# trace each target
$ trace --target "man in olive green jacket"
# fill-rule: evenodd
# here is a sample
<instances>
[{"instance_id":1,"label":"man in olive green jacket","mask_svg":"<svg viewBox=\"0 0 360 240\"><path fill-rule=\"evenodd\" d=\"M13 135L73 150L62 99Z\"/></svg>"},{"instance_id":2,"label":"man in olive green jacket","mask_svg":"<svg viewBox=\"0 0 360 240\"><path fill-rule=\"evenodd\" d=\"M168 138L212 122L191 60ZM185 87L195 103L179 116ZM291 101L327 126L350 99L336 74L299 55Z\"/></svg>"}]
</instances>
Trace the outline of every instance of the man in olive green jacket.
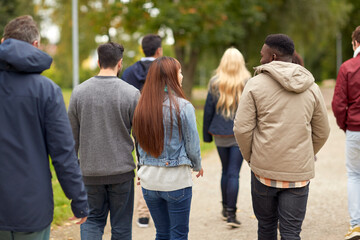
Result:
<instances>
[{"instance_id":1,"label":"man in olive green jacket","mask_svg":"<svg viewBox=\"0 0 360 240\"><path fill-rule=\"evenodd\" d=\"M278 222L282 239L300 239L301 226L305 215L310 179L314 177L314 163L315 155L325 143L330 131L327 114L327 110L320 90L311 73L300 65L291 63L294 50L293 41L287 36L283 34L274 34L267 37L261 51L261 65L255 68L255 76L247 82L241 97L234 124L235 136L244 158L250 165L252 172L252 198L254 212L258 220L258 239L277 239L277 230Z\"/></svg>"}]
</instances>

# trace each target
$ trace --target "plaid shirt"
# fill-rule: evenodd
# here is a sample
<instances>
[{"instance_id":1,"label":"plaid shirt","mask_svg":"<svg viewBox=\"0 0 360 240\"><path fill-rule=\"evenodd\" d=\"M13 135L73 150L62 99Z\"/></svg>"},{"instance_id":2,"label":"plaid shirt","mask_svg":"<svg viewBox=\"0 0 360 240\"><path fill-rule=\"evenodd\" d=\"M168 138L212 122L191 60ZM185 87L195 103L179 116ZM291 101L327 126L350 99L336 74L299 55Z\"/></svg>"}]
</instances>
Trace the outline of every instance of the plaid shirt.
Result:
<instances>
[{"instance_id":1,"label":"plaid shirt","mask_svg":"<svg viewBox=\"0 0 360 240\"><path fill-rule=\"evenodd\" d=\"M310 180L301 181L295 182L284 181L274 180L262 177L255 174L256 178L263 184L270 187L281 188L299 188L304 187L309 184Z\"/></svg>"}]
</instances>

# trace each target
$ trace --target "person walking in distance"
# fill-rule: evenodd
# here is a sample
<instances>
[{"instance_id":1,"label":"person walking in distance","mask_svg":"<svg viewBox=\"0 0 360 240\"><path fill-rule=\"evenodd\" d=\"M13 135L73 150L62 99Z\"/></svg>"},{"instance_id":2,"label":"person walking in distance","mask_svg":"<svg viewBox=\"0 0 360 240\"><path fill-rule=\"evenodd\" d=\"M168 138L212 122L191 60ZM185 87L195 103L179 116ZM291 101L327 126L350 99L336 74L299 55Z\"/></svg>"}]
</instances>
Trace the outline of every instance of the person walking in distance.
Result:
<instances>
[{"instance_id":1,"label":"person walking in distance","mask_svg":"<svg viewBox=\"0 0 360 240\"><path fill-rule=\"evenodd\" d=\"M129 67L125 70L121 78L128 83L132 85L141 91L146 79L147 73L150 66L153 61L157 58L162 56L163 52L161 43L162 43L161 37L155 34L149 34L144 36L141 43L143 51L145 55L142 59ZM143 197L140 184L139 183L135 186L137 191L135 193L138 197L136 210L138 214L138 218L136 222L139 227L149 227L149 222L150 214L145 201ZM139 158L139 154L136 148L136 154L138 160Z\"/></svg>"},{"instance_id":2,"label":"person walking in distance","mask_svg":"<svg viewBox=\"0 0 360 240\"><path fill-rule=\"evenodd\" d=\"M227 221L227 225L234 227L239 227L240 223L236 218L236 206L239 189L239 173L242 165L243 159L235 138L233 130L234 123L234 119L240 97L246 81L252 76L245 66L245 61L240 51L235 48L228 48L225 52L216 71L216 74L211 79L209 83L209 89L204 108L203 127L203 134L204 142L210 142L214 139L220 158L222 166L221 187L223 209L222 210L222 216Z\"/></svg>"},{"instance_id":3,"label":"person walking in distance","mask_svg":"<svg viewBox=\"0 0 360 240\"><path fill-rule=\"evenodd\" d=\"M251 189L253 210L258 221L258 240L276 240L278 226L282 239L300 239L301 226L305 217L310 181L314 176L315 154L320 150L327 140L330 131L326 108L322 94L311 73L301 65L292 63L294 50L294 44L289 36L282 34L272 34L266 37L265 42L261 50L261 65L255 68L255 76L247 82L240 100L234 123L235 136L244 158L249 163L251 170Z\"/></svg>"},{"instance_id":4,"label":"person walking in distance","mask_svg":"<svg viewBox=\"0 0 360 240\"><path fill-rule=\"evenodd\" d=\"M85 223L88 213L87 197L78 161L74 149L74 141L61 90L54 82L40 74L51 66L52 58L47 54L38 49L40 45L40 36L38 27L31 16L27 15L15 18L6 25L0 47L0 191L0 239L5 240L17 239L22 240L48 240L50 236L50 230L54 207L49 157L50 156L59 182L65 194L71 201L71 208L75 216L82 219L77 223Z\"/></svg>"},{"instance_id":5,"label":"person walking in distance","mask_svg":"<svg viewBox=\"0 0 360 240\"><path fill-rule=\"evenodd\" d=\"M79 153L79 159L85 185L88 195L90 212L87 222L81 226L81 239L101 239L106 225L108 213L110 213L112 239L132 240L132 222L134 198L134 175L135 164L132 155L134 145L131 133L133 115L140 93L137 89L121 80L117 77L121 69L124 48L117 43L109 42L99 46L97 50L98 54L99 74L83 82L74 89L70 100L68 114L71 124L76 145L76 153Z\"/></svg>"},{"instance_id":6,"label":"person walking in distance","mask_svg":"<svg viewBox=\"0 0 360 240\"><path fill-rule=\"evenodd\" d=\"M145 56L138 61L132 65L125 69L121 77L121 79L128 83L132 85L141 91L145 82L148 70L152 62L157 58L162 56L163 54L162 44L162 40L160 36L155 34L149 34L144 36L141 42L142 49Z\"/></svg>"},{"instance_id":7,"label":"person walking in distance","mask_svg":"<svg viewBox=\"0 0 360 240\"><path fill-rule=\"evenodd\" d=\"M337 78L332 103L332 109L338 125L346 134L346 166L348 177L348 209L350 217L350 228L348 232L345 236L346 240L360 239L360 90L360 25L352 32L352 46L354 53L353 57L342 64L340 67Z\"/></svg>"},{"instance_id":8,"label":"person walking in distance","mask_svg":"<svg viewBox=\"0 0 360 240\"><path fill-rule=\"evenodd\" d=\"M134 114L133 125L133 134L139 144L140 160L139 158L140 169L138 173L141 183L143 194L156 228L156 239L188 239L190 209L192 194L192 179L191 168L198 172L197 177L203 176L203 170L201 164L200 148L194 108L190 102L186 100L181 87L182 81L181 65L176 59L168 57L161 57L156 59L150 67L140 99Z\"/></svg>"}]
</instances>

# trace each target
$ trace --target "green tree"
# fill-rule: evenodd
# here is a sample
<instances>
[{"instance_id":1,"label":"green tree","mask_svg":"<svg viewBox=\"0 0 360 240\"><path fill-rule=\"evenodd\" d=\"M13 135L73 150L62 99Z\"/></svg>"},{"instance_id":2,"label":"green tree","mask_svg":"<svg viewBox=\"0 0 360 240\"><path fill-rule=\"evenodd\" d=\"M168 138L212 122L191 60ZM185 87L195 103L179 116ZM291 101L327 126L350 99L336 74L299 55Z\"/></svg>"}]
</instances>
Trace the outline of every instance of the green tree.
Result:
<instances>
[{"instance_id":1,"label":"green tree","mask_svg":"<svg viewBox=\"0 0 360 240\"><path fill-rule=\"evenodd\" d=\"M343 61L347 60L353 56L353 51L351 43L351 37L352 33L358 25L359 27L360 25L360 16L357 11L360 9L360 1L354 0L347 0L348 3L352 6L351 10L346 17L349 19L348 23L343 27L341 31L343 56Z\"/></svg>"},{"instance_id":2,"label":"green tree","mask_svg":"<svg viewBox=\"0 0 360 240\"><path fill-rule=\"evenodd\" d=\"M0 0L0 30L1 36L2 36L5 25L11 20L16 17L23 15L29 15L33 16L35 20L39 20L39 17L34 13L36 13L36 9L34 4L33 1L13 0L12 1L6 0Z\"/></svg>"},{"instance_id":3,"label":"green tree","mask_svg":"<svg viewBox=\"0 0 360 240\"><path fill-rule=\"evenodd\" d=\"M226 47L235 46L244 54L250 68L259 64L259 53L266 35L273 33L284 33L290 35L294 40L298 51L305 59L306 66L313 71L318 79L334 74L335 58L335 48L334 44L336 33L345 25L350 7L348 3L338 0L316 0L312 1L300 0L228 0L187 1L175 0L171 1L159 0L148 1L144 0L133 0L126 4L127 8L123 16L127 31L153 32L162 29L171 29L174 39L175 57L182 63L184 78L183 85L186 95L190 96L195 77L196 70L199 60L207 56L219 59Z\"/></svg>"}]
</instances>

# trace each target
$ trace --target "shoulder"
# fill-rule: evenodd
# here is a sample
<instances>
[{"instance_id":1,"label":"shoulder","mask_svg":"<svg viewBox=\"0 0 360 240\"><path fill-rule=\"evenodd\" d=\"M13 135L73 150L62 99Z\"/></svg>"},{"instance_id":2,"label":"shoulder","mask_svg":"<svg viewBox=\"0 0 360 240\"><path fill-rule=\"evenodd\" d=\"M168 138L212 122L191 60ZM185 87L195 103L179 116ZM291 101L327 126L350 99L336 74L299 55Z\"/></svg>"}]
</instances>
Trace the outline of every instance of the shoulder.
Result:
<instances>
[{"instance_id":1,"label":"shoulder","mask_svg":"<svg viewBox=\"0 0 360 240\"><path fill-rule=\"evenodd\" d=\"M54 82L50 79L46 77L39 74L30 74L26 76L30 79L32 79L28 82L31 83L39 92L43 92L43 96L51 97L57 95L62 95L62 92L60 87Z\"/></svg>"},{"instance_id":2,"label":"shoulder","mask_svg":"<svg viewBox=\"0 0 360 240\"><path fill-rule=\"evenodd\" d=\"M194 112L195 110L194 105L193 107L192 103L185 99L177 97L178 105L179 103L180 112L185 113L183 114L188 114L190 112Z\"/></svg>"},{"instance_id":3,"label":"shoulder","mask_svg":"<svg viewBox=\"0 0 360 240\"><path fill-rule=\"evenodd\" d=\"M245 88L253 88L251 89L262 87L269 81L272 81L272 78L268 75L263 73L259 73L259 74L249 79L246 83Z\"/></svg>"},{"instance_id":4,"label":"shoulder","mask_svg":"<svg viewBox=\"0 0 360 240\"><path fill-rule=\"evenodd\" d=\"M124 70L123 75L123 76L131 73L137 68L140 63L140 61L138 61L133 64L129 66Z\"/></svg>"},{"instance_id":5,"label":"shoulder","mask_svg":"<svg viewBox=\"0 0 360 240\"><path fill-rule=\"evenodd\" d=\"M352 68L355 66L359 66L360 64L360 54L358 57L349 59L342 64L341 65L339 71L347 71L347 69Z\"/></svg>"}]
</instances>

